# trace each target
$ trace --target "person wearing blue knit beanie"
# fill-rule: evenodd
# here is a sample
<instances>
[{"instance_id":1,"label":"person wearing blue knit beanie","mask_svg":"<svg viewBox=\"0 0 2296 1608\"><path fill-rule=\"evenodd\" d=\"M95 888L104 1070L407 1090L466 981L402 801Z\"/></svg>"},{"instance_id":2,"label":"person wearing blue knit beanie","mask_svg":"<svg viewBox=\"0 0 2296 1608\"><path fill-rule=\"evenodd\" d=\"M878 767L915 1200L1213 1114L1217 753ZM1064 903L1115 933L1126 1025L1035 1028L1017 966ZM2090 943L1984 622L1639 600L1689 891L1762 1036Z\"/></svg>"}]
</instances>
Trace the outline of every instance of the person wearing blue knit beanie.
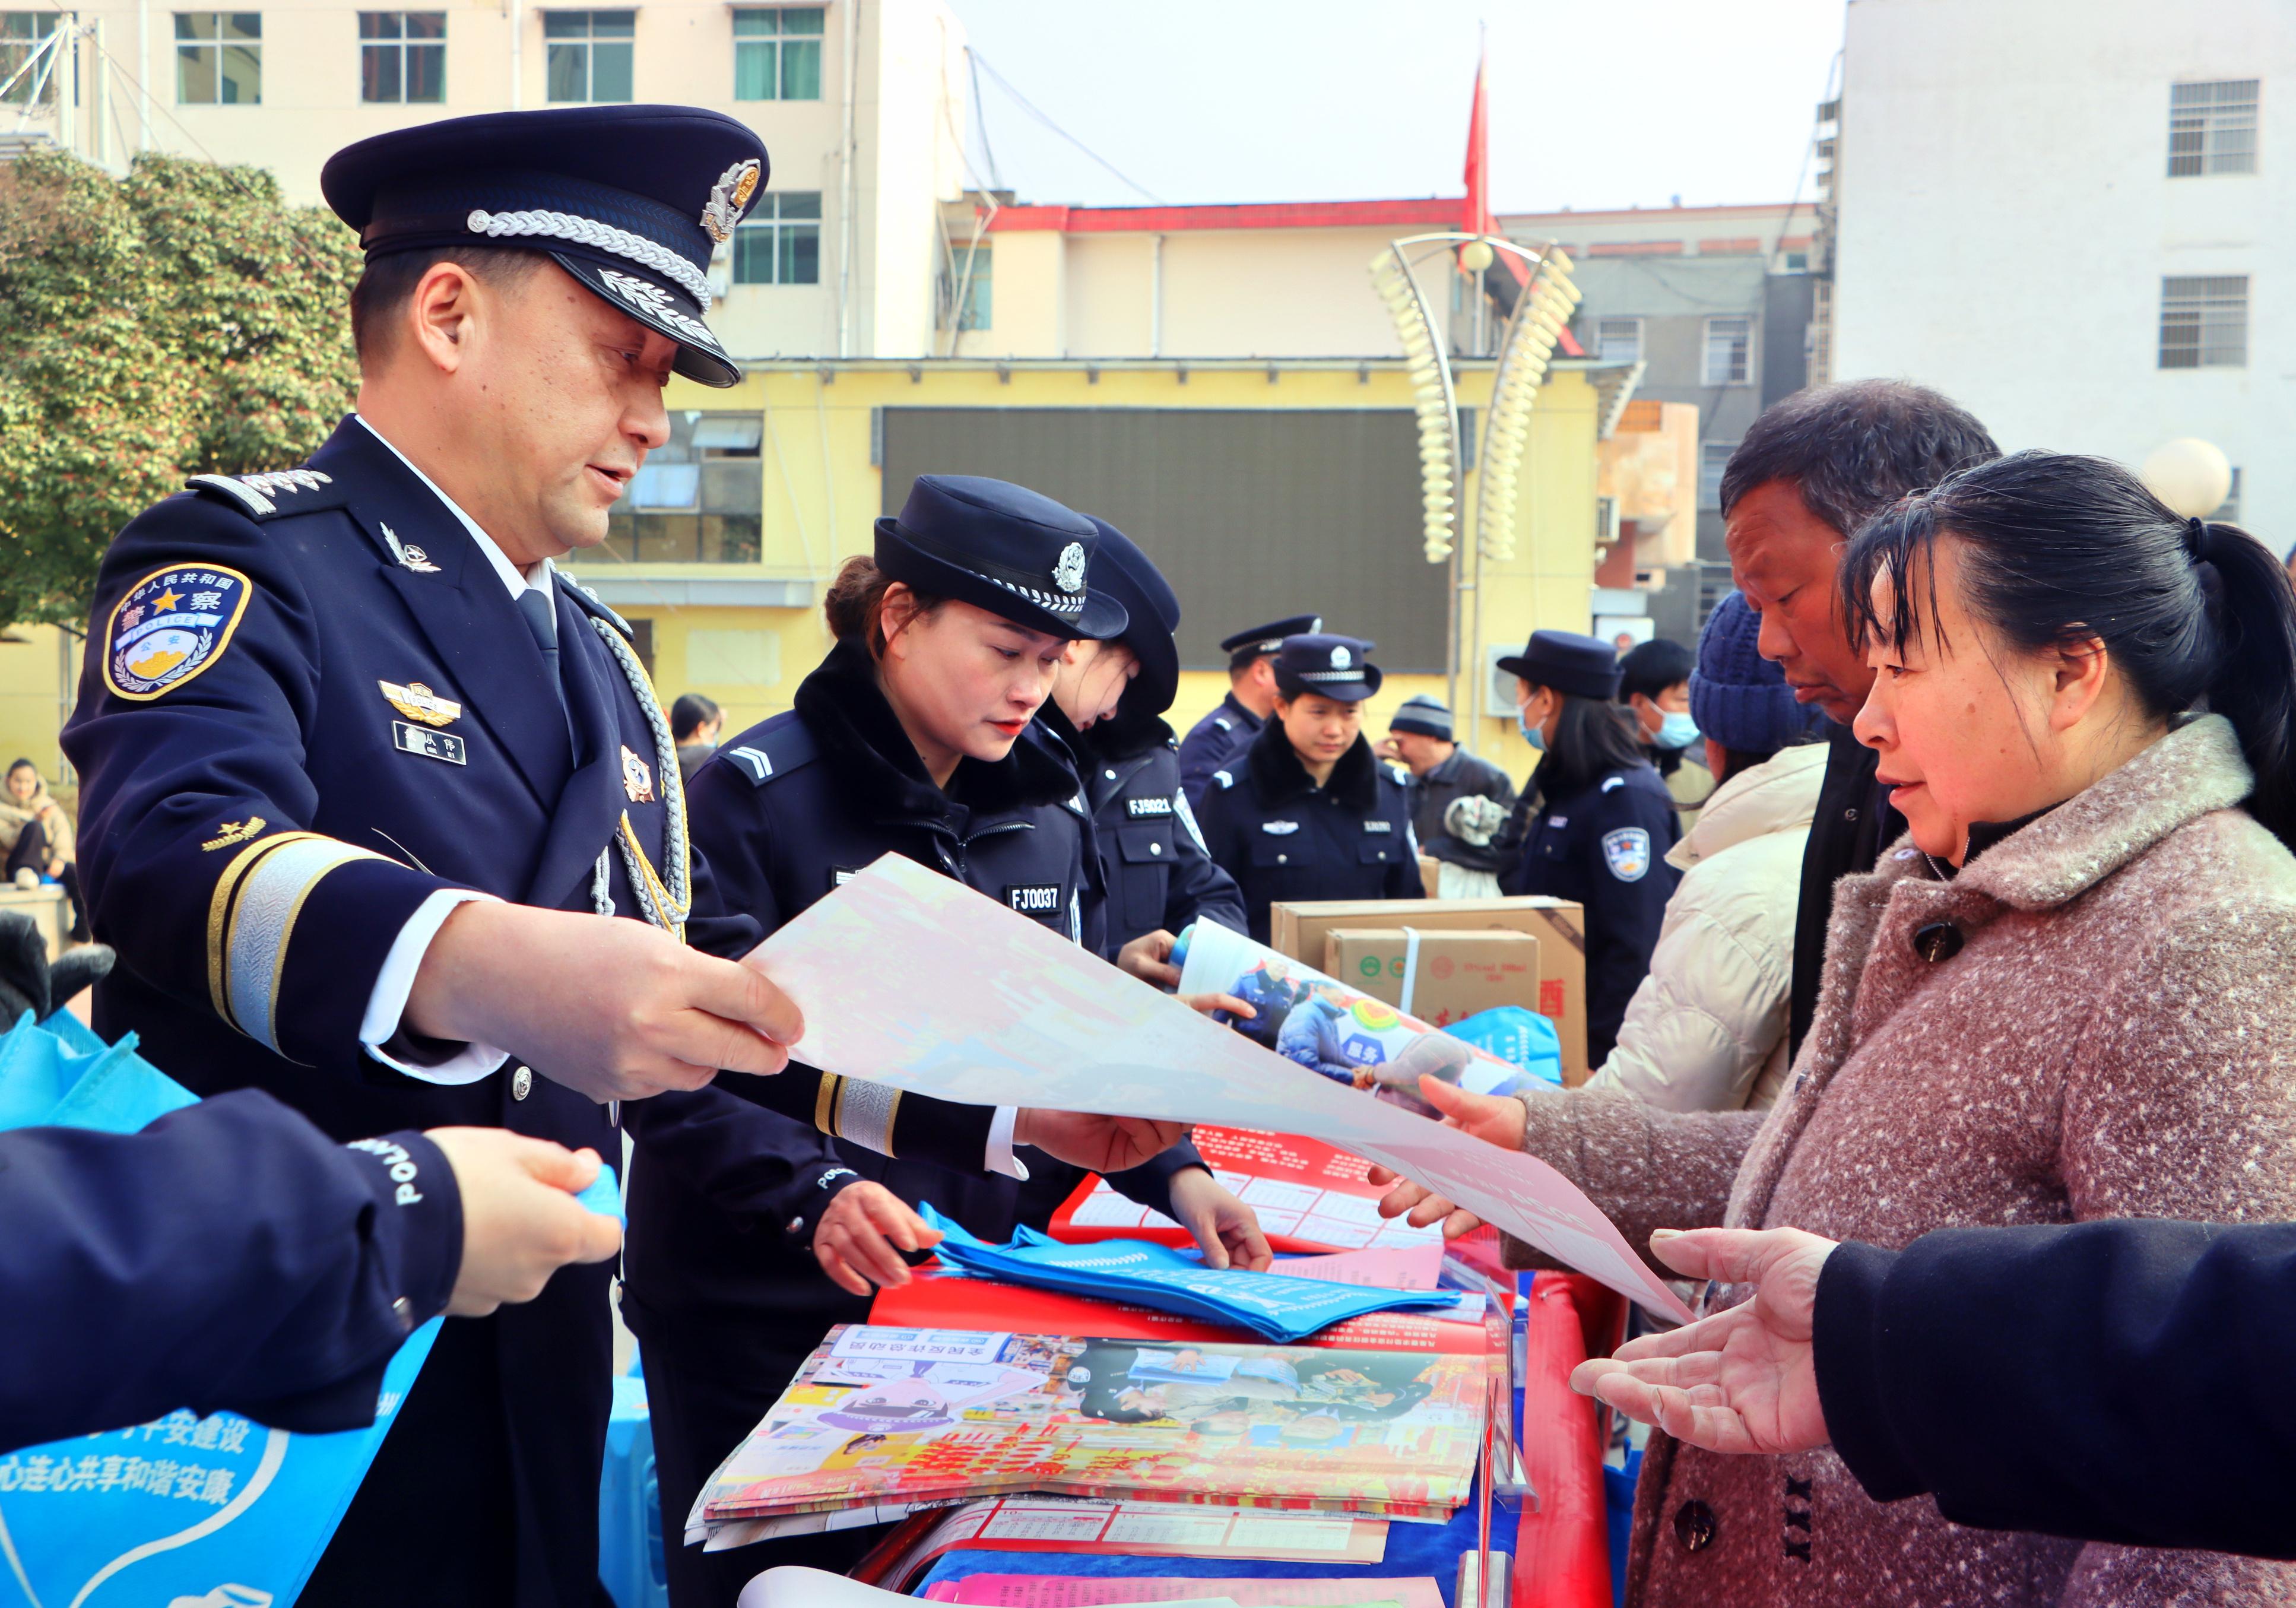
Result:
<instances>
[{"instance_id":1,"label":"person wearing blue knit beanie","mask_svg":"<svg viewBox=\"0 0 2296 1608\"><path fill-rule=\"evenodd\" d=\"M1589 1085L1620 1089L1669 1110L1765 1109L1772 1103L1786 1071L1789 996L1800 868L1825 763L1819 709L1797 703L1778 667L1756 651L1760 619L1733 592L1713 611L1702 635L1689 684L1690 706L1718 784L1691 830L1666 857L1685 874L1668 905L1648 974L1630 1002L1613 1051Z\"/></svg>"}]
</instances>

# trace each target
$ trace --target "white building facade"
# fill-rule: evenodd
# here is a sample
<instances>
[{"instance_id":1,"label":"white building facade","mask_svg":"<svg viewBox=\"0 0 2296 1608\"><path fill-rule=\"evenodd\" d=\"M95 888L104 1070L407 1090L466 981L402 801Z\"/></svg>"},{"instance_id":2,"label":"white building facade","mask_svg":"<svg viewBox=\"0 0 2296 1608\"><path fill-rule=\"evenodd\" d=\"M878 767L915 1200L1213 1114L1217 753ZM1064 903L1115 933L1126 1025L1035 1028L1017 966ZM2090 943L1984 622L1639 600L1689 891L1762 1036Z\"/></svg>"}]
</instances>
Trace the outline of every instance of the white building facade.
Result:
<instances>
[{"instance_id":1,"label":"white building facade","mask_svg":"<svg viewBox=\"0 0 2296 1608\"><path fill-rule=\"evenodd\" d=\"M1973 410L2006 449L2038 447L2098 454L2136 466L2166 440L2197 436L2223 448L2237 474L2225 510L2282 553L2296 544L2296 12L2285 0L2202 0L2166 7L2147 0L1849 0L1835 160L1830 343L1832 377L1897 376L1934 385Z\"/></svg>"}]
</instances>

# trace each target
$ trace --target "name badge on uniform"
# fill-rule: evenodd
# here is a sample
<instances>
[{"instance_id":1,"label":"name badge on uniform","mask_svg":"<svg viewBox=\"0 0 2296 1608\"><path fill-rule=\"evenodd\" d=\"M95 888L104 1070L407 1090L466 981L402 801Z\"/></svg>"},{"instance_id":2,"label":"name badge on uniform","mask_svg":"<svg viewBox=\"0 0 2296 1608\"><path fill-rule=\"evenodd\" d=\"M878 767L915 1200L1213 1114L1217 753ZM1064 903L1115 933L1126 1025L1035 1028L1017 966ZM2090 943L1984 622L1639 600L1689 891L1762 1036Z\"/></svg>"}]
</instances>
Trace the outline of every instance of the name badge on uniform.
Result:
<instances>
[{"instance_id":1,"label":"name badge on uniform","mask_svg":"<svg viewBox=\"0 0 2296 1608\"><path fill-rule=\"evenodd\" d=\"M1039 917L1057 915L1062 911L1063 889L1061 884L1006 885L1004 894L1008 907L1016 912Z\"/></svg>"},{"instance_id":2,"label":"name badge on uniform","mask_svg":"<svg viewBox=\"0 0 2296 1608\"><path fill-rule=\"evenodd\" d=\"M1393 831L1391 823L1382 820L1367 820L1363 823L1363 830L1368 834L1385 834Z\"/></svg>"},{"instance_id":3,"label":"name badge on uniform","mask_svg":"<svg viewBox=\"0 0 2296 1608\"><path fill-rule=\"evenodd\" d=\"M858 874L860 868L853 866L832 866L830 871L830 884L832 891L852 881Z\"/></svg>"},{"instance_id":4,"label":"name badge on uniform","mask_svg":"<svg viewBox=\"0 0 2296 1608\"><path fill-rule=\"evenodd\" d=\"M1168 797L1129 798L1126 801L1127 815L1132 818L1168 817L1173 814L1173 800Z\"/></svg>"},{"instance_id":5,"label":"name badge on uniform","mask_svg":"<svg viewBox=\"0 0 2296 1608\"><path fill-rule=\"evenodd\" d=\"M466 744L462 737L425 726L420 726L403 720L394 720L391 725L395 746L402 751L422 756L460 766L467 764Z\"/></svg>"},{"instance_id":6,"label":"name badge on uniform","mask_svg":"<svg viewBox=\"0 0 2296 1608\"><path fill-rule=\"evenodd\" d=\"M1262 823L1262 832L1278 836L1292 834L1300 829L1299 822L1288 820L1274 820Z\"/></svg>"}]
</instances>

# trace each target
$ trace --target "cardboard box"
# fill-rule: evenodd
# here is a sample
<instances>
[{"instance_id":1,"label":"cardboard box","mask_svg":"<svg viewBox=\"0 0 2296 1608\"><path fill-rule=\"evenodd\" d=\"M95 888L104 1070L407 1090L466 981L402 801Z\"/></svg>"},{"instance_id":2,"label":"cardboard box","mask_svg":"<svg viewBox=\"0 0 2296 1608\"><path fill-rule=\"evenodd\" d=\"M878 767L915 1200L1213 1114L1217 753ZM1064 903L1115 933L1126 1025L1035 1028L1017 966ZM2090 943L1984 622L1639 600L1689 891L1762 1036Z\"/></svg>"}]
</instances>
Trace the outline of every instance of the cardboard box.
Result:
<instances>
[{"instance_id":1,"label":"cardboard box","mask_svg":"<svg viewBox=\"0 0 2296 1608\"><path fill-rule=\"evenodd\" d=\"M1341 927L1327 932L1322 970L1331 977L1437 1027L1447 1027L1488 1008L1513 1005L1537 1011L1540 980L1540 940L1530 934L1503 929L1419 932L1415 956L1408 931L1398 927Z\"/></svg>"},{"instance_id":2,"label":"cardboard box","mask_svg":"<svg viewBox=\"0 0 2296 1608\"><path fill-rule=\"evenodd\" d=\"M1407 924L1423 931L1502 929L1531 934L1540 939L1540 989L1535 1009L1555 1021L1562 1044L1564 1082L1573 1087L1587 1078L1583 908L1577 903L1540 897L1451 900L1353 900L1278 902L1271 907L1270 948L1310 965L1322 966L1327 934L1337 927L1397 927Z\"/></svg>"}]
</instances>

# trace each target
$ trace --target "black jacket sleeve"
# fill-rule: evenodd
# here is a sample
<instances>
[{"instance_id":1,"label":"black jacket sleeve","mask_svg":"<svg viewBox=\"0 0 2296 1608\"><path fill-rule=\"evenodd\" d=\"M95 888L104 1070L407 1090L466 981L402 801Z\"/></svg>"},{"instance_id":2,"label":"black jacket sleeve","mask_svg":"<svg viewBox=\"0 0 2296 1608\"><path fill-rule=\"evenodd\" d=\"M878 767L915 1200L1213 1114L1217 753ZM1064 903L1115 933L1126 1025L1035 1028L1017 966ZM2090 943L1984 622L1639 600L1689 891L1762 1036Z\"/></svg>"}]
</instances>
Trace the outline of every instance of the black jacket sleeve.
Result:
<instances>
[{"instance_id":1,"label":"black jacket sleeve","mask_svg":"<svg viewBox=\"0 0 2296 1608\"><path fill-rule=\"evenodd\" d=\"M1931 1492L1946 1518L1968 1526L2023 1530L2117 1544L2218 1550L2296 1559L2296 1399L2286 1387L2288 1336L2296 1330L2296 1225L2215 1226L2160 1221L2111 1221L2062 1227L1946 1230L1923 1235L1901 1253L1848 1243L1828 1257L1816 1296L1815 1351L1818 1386L1835 1448L1870 1494L1883 1501Z\"/></svg>"},{"instance_id":2,"label":"black jacket sleeve","mask_svg":"<svg viewBox=\"0 0 2296 1608\"><path fill-rule=\"evenodd\" d=\"M463 1229L459 1190L444 1153L415 1132L340 1146L267 1094L238 1090L169 1114L134 1135L34 1127L0 1136L0 1450L146 1422L184 1407L201 1415L226 1409L294 1432L329 1432L372 1423L384 1368L410 1330L444 1309L459 1269Z\"/></svg>"},{"instance_id":3,"label":"black jacket sleeve","mask_svg":"<svg viewBox=\"0 0 2296 1608\"><path fill-rule=\"evenodd\" d=\"M1214 858L1184 790L1174 797L1179 828L1173 835L1174 860L1168 877L1165 928L1176 934L1198 919L1205 919L1240 933L1247 929L1243 898L1237 880Z\"/></svg>"}]
</instances>

